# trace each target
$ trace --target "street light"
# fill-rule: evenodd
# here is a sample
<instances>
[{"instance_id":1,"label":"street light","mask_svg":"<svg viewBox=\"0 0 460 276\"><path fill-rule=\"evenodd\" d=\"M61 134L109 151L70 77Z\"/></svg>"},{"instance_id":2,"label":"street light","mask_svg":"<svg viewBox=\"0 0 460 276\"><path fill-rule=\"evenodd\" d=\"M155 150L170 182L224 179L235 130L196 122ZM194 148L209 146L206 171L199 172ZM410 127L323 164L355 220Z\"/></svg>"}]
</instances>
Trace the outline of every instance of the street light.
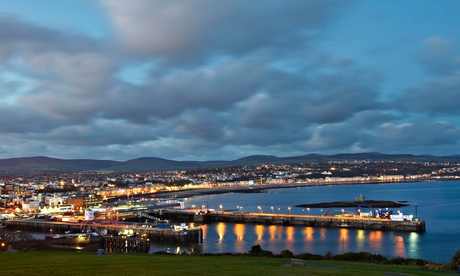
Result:
<instances>
[{"instance_id":1,"label":"street light","mask_svg":"<svg viewBox=\"0 0 460 276\"><path fill-rule=\"evenodd\" d=\"M291 213L291 207L290 206L288 207L289 213L290 215Z\"/></svg>"},{"instance_id":2,"label":"street light","mask_svg":"<svg viewBox=\"0 0 460 276\"><path fill-rule=\"evenodd\" d=\"M275 207L271 206L272 213L274 213L274 208Z\"/></svg>"},{"instance_id":3,"label":"street light","mask_svg":"<svg viewBox=\"0 0 460 276\"><path fill-rule=\"evenodd\" d=\"M310 213L310 208L307 208L309 215Z\"/></svg>"},{"instance_id":4,"label":"street light","mask_svg":"<svg viewBox=\"0 0 460 276\"><path fill-rule=\"evenodd\" d=\"M261 207L259 206L258 205L259 212L262 213L263 211Z\"/></svg>"}]
</instances>

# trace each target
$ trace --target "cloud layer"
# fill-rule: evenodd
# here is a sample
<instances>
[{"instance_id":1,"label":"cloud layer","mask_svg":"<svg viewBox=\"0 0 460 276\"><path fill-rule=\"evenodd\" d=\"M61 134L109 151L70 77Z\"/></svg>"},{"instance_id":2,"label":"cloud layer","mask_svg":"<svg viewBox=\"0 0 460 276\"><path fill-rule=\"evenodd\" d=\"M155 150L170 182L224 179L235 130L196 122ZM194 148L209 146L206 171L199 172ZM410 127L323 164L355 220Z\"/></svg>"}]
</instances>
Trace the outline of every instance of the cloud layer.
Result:
<instances>
[{"instance_id":1,"label":"cloud layer","mask_svg":"<svg viewBox=\"0 0 460 276\"><path fill-rule=\"evenodd\" d=\"M343 40L343 37L356 37L366 28L375 27L379 17L358 29L348 28L359 22L363 5L370 5L367 9L377 11L379 7L354 1L197 1L105 0L98 3L97 10L110 28L103 37L94 37L85 28L53 28L28 18L19 11L0 14L0 111L0 158L42 155L64 158L84 158L124 160L145 156L154 156L179 160L234 159L252 154L299 155L313 152L324 153L375 151L387 153L404 153L449 155L459 153L460 125L457 104L460 99L460 55L457 44L443 26L411 35L403 51L395 52L396 47L380 48L367 38ZM405 36L395 28L394 37ZM381 55L369 57L372 51ZM417 3L409 1L415 8Z\"/></svg>"}]
</instances>

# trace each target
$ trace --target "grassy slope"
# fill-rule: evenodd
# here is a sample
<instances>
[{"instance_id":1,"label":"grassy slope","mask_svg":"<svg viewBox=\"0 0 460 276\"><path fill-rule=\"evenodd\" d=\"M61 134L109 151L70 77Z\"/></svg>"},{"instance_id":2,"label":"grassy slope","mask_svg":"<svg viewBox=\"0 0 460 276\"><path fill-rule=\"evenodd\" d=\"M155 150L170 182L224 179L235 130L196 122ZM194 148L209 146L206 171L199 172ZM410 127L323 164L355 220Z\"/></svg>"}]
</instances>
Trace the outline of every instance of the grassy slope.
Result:
<instances>
[{"instance_id":1,"label":"grassy slope","mask_svg":"<svg viewBox=\"0 0 460 276\"><path fill-rule=\"evenodd\" d=\"M148 254L113 254L97 255L97 253L79 252L41 252L34 252L0 253L0 275L7 275L138 275L217 275L221 276L230 275L356 275L437 275L452 274L452 272L441 272L429 271L417 266L380 265L332 261L307 261L305 266L292 266L289 259L227 256L187 256Z\"/></svg>"}]
</instances>

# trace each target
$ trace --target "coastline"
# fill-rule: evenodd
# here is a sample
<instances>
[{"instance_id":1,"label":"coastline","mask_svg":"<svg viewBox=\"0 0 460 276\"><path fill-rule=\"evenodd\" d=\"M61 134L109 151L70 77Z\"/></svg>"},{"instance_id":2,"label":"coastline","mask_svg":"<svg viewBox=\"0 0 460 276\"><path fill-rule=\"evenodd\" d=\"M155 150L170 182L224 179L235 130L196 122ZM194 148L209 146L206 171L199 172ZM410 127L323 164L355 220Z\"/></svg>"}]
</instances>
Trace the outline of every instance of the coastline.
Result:
<instances>
[{"instance_id":1,"label":"coastline","mask_svg":"<svg viewBox=\"0 0 460 276\"><path fill-rule=\"evenodd\" d=\"M169 198L167 199L175 198L179 199L205 195L213 195L229 193L258 193L266 191L264 190L277 189L287 189L305 187L330 186L351 185L385 184L393 184L402 183L419 182L434 181L432 180L406 180L402 181L383 181L349 182L342 183L334 182L303 183L277 184L258 184L241 186L223 187L201 188L179 190L177 191L161 191L150 194L159 198Z\"/></svg>"}]
</instances>

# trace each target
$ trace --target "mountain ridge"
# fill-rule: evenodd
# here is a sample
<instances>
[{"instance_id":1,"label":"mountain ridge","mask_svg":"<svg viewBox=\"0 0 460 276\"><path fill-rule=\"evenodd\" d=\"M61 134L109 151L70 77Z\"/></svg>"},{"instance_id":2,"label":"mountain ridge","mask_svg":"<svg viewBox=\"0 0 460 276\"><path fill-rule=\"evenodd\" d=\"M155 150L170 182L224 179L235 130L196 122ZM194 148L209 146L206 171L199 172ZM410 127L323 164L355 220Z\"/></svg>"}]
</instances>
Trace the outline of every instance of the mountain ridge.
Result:
<instances>
[{"instance_id":1,"label":"mountain ridge","mask_svg":"<svg viewBox=\"0 0 460 276\"><path fill-rule=\"evenodd\" d=\"M24 173L52 173L94 171L137 172L173 170L180 170L237 166L272 164L321 163L335 161L350 161L355 160L409 162L460 162L460 155L442 156L403 154L385 154L373 152L365 153L345 153L330 155L325 155L312 153L296 156L279 157L271 155L253 155L244 157L230 161L221 160L207 161L178 161L155 157L144 157L123 161L88 159L62 159L44 156L22 157L4 159L0 159L0 174L5 175Z\"/></svg>"}]
</instances>

